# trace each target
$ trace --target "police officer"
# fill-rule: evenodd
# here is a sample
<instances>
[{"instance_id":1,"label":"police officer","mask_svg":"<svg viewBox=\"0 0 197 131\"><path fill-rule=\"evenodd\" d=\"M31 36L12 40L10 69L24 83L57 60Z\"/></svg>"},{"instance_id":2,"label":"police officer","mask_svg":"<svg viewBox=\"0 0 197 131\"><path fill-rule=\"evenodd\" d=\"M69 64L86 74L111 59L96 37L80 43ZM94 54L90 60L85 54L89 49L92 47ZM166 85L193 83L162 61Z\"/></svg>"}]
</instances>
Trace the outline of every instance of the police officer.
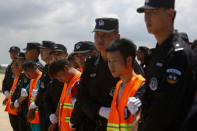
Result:
<instances>
[{"instance_id":1,"label":"police officer","mask_svg":"<svg viewBox=\"0 0 197 131\"><path fill-rule=\"evenodd\" d=\"M76 61L77 61L77 54L73 53L70 53L68 56L68 60L72 67L74 67L76 69L80 69L80 67Z\"/></svg>"},{"instance_id":2,"label":"police officer","mask_svg":"<svg viewBox=\"0 0 197 131\"><path fill-rule=\"evenodd\" d=\"M146 75L146 70L147 64L148 66L150 52L148 47L144 46L140 46L137 51L136 54L137 58L140 62L140 66L141 66L145 73Z\"/></svg>"},{"instance_id":3,"label":"police officer","mask_svg":"<svg viewBox=\"0 0 197 131\"><path fill-rule=\"evenodd\" d=\"M81 77L78 96L77 99L71 118L71 126L74 128L78 128L76 129L81 131L81 130L85 131L89 130L94 131L94 130L99 131L104 131L106 130L107 120L99 114L100 110L102 106L106 107L110 107L112 101L113 95L113 90L115 87L116 83L118 79L113 78L109 70L107 62L107 54L106 49L110 42L116 39L120 38L119 29L118 19L112 18L97 18L96 21L96 25L94 31L94 40L96 48L99 53L99 54L88 57L86 60L83 73Z\"/></svg>"},{"instance_id":4,"label":"police officer","mask_svg":"<svg viewBox=\"0 0 197 131\"><path fill-rule=\"evenodd\" d=\"M83 68L85 63L85 59L89 56L95 54L96 54L96 49L93 42L89 41L81 41L77 43L76 43L74 47L74 52L76 55L77 56L76 59L77 64L80 66L79 68L81 72L83 72Z\"/></svg>"},{"instance_id":5,"label":"police officer","mask_svg":"<svg viewBox=\"0 0 197 131\"><path fill-rule=\"evenodd\" d=\"M20 48L16 46L12 46L9 51L11 60L12 60L11 65L10 63L6 69L5 75L2 86L2 91L5 96L5 100L3 102L4 106L5 105L9 95L9 92L11 88L15 75L12 73L11 66L15 57L18 56L19 52L20 54Z\"/></svg>"},{"instance_id":6,"label":"police officer","mask_svg":"<svg viewBox=\"0 0 197 131\"><path fill-rule=\"evenodd\" d=\"M39 88L37 96L35 101L35 105L38 106L39 110L39 117L40 123L40 127L42 131L46 131L48 130L49 122L49 118L48 120L45 112L43 103L45 102L44 95L45 92L48 85L48 84L51 80L48 74L48 64L51 50L53 49L55 43L51 41L43 41L41 47L40 45L40 49L41 59L46 63L44 68L43 71L42 78L41 76L40 83L40 88Z\"/></svg>"},{"instance_id":7,"label":"police officer","mask_svg":"<svg viewBox=\"0 0 197 131\"><path fill-rule=\"evenodd\" d=\"M182 36L178 32L174 32L174 26L175 10L174 8L175 4L175 0L146 0L144 6L137 9L137 12L145 14L145 21L147 29L149 33L154 35L157 41L156 48L154 52L147 68L147 72L146 89L145 93L142 98L142 106L141 119L138 127L138 131L179 131L184 120L192 104L195 93L196 88L194 84L193 56L192 51Z\"/></svg>"},{"instance_id":8,"label":"police officer","mask_svg":"<svg viewBox=\"0 0 197 131\"><path fill-rule=\"evenodd\" d=\"M57 107L62 91L64 85L65 84L60 82L56 79L52 79L47 86L46 90L44 94L44 108L46 116L47 119L50 120L50 127L52 126L54 130L54 131L58 131L58 126L57 121L59 119L55 118L54 119ZM67 49L64 45L60 44L55 44L54 43L53 48L50 53L49 65L49 67L51 63L58 60L65 59L67 58L68 52L67 54Z\"/></svg>"},{"instance_id":9,"label":"police officer","mask_svg":"<svg viewBox=\"0 0 197 131\"><path fill-rule=\"evenodd\" d=\"M24 73L21 73L19 79L19 81L17 85L14 93L11 99L12 103L14 103L15 108L17 109L18 117L19 130L22 131L30 131L30 128L28 122L27 124L26 114L28 109L27 104L28 104L27 100L25 101L22 102L24 103L19 104L18 100L21 94L21 89L26 87L28 84L30 80L26 77ZM18 67L22 70L22 65L25 60L25 53L21 52L18 56L15 57L15 61Z\"/></svg>"},{"instance_id":10,"label":"police officer","mask_svg":"<svg viewBox=\"0 0 197 131\"><path fill-rule=\"evenodd\" d=\"M25 54L25 58L26 60L30 60L36 62L37 65L40 71L43 71L43 67L44 68L42 64L40 62L38 58L40 53L39 46L40 48L40 44L35 42L31 42L27 43L27 45L25 49L22 49L26 51Z\"/></svg>"}]
</instances>

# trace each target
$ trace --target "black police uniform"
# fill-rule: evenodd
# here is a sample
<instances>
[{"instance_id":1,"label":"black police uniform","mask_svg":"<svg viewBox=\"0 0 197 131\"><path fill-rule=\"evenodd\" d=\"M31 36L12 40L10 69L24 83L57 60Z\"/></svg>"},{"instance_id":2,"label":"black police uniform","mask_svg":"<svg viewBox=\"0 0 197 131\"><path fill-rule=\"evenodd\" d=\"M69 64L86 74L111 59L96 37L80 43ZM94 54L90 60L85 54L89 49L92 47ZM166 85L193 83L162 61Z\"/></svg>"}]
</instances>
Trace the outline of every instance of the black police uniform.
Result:
<instances>
[{"instance_id":1,"label":"black police uniform","mask_svg":"<svg viewBox=\"0 0 197 131\"><path fill-rule=\"evenodd\" d=\"M133 69L136 74L139 74L143 76L144 78L145 74L145 73L143 69L136 60L134 60Z\"/></svg>"},{"instance_id":2,"label":"black police uniform","mask_svg":"<svg viewBox=\"0 0 197 131\"><path fill-rule=\"evenodd\" d=\"M138 131L179 131L184 120L192 104L195 93L196 88L194 85L194 76L193 59L193 55L191 50L186 42L182 38L178 33L173 33L159 46L158 44L153 54L147 69L146 90L144 95L142 99L142 107L141 118L139 126Z\"/></svg>"},{"instance_id":3,"label":"black police uniform","mask_svg":"<svg viewBox=\"0 0 197 131\"><path fill-rule=\"evenodd\" d=\"M107 62L103 60L100 54L99 54L87 57L85 64L84 71L81 77L78 94L77 99L71 118L71 123L74 124L76 128L80 131L85 131L89 130L94 131L105 131L106 129L107 121L106 119L99 116L98 113L101 106L108 107L112 106L111 105L112 100L113 96L113 92L118 79L113 78L109 70Z\"/></svg>"},{"instance_id":4,"label":"black police uniform","mask_svg":"<svg viewBox=\"0 0 197 131\"><path fill-rule=\"evenodd\" d=\"M42 131L47 131L49 126L49 122L47 118L46 120L47 117L44 109L44 104L42 103L45 103L44 94L47 89L47 87L49 83L51 80L48 74L48 65L45 65L42 76L40 80L40 84L37 96L36 97L35 104L38 106L39 110L39 114L40 126Z\"/></svg>"},{"instance_id":5,"label":"black police uniform","mask_svg":"<svg viewBox=\"0 0 197 131\"><path fill-rule=\"evenodd\" d=\"M189 113L188 114L187 118L184 123L181 131L196 131L197 129L196 123L197 119L197 96L196 96L192 107Z\"/></svg>"},{"instance_id":6,"label":"black police uniform","mask_svg":"<svg viewBox=\"0 0 197 131\"><path fill-rule=\"evenodd\" d=\"M46 118L49 122L49 116L54 113L56 112L57 106L59 102L63 87L64 87L64 83L59 82L57 79L52 80L50 81L44 94L44 101L46 101L42 104L44 104L44 108L46 116ZM58 124L57 127L55 130L56 131L58 131Z\"/></svg>"},{"instance_id":7,"label":"black police uniform","mask_svg":"<svg viewBox=\"0 0 197 131\"><path fill-rule=\"evenodd\" d=\"M18 116L19 126L18 124L19 128L19 131L31 131L31 129L28 122L27 121L28 104L28 99L25 100L21 103L19 113L18 111ZM21 73L20 78L19 76L19 80L18 82L14 93L11 99L12 102L15 102L15 100L19 99L21 95L21 89L23 88L27 88L25 87L29 84L30 80L31 79L28 79L24 73Z\"/></svg>"},{"instance_id":8,"label":"black police uniform","mask_svg":"<svg viewBox=\"0 0 197 131\"><path fill-rule=\"evenodd\" d=\"M10 63L6 69L5 76L3 81L2 88L3 93L5 93L5 91L10 91L11 88L14 80L15 76L12 71L11 67L12 63L11 64Z\"/></svg>"}]
</instances>

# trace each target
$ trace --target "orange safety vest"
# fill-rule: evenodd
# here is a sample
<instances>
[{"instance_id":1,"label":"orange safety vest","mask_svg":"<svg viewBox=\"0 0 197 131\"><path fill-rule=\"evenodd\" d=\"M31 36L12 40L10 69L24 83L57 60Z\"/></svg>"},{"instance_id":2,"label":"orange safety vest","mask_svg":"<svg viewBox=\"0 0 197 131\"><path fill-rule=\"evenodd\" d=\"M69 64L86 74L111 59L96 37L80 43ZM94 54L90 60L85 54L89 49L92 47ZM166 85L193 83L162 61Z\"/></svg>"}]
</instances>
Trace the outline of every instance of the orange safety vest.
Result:
<instances>
[{"instance_id":1,"label":"orange safety vest","mask_svg":"<svg viewBox=\"0 0 197 131\"><path fill-rule=\"evenodd\" d=\"M13 95L15 91L15 88L19 79L19 77L16 77L14 80L13 84L12 85L8 99L8 100L5 110L6 111L10 114L14 115L18 115L17 114L15 106L12 110L10 107L10 104L11 98Z\"/></svg>"},{"instance_id":2,"label":"orange safety vest","mask_svg":"<svg viewBox=\"0 0 197 131\"><path fill-rule=\"evenodd\" d=\"M133 97L136 93L138 89L139 89L141 85L145 80L141 75L134 75L130 80L125 86L120 99L119 103L117 102L118 96L121 80L116 84L116 88L114 93L113 100L112 102L110 111L107 126L107 131L131 131L132 125L134 118L134 116L130 113L128 113L127 103L129 97Z\"/></svg>"},{"instance_id":3,"label":"orange safety vest","mask_svg":"<svg viewBox=\"0 0 197 131\"><path fill-rule=\"evenodd\" d=\"M34 88L36 91L37 87L37 84L39 79L41 78L42 74L43 73L39 74L39 75L36 79L32 79L30 82L29 90L29 94L28 109L29 109L30 104L34 102L35 101L35 97L32 97L32 93ZM37 107L35 114L35 118L34 119L30 121L28 119L28 123L37 124L41 123L40 122L39 119L39 114L38 109Z\"/></svg>"},{"instance_id":4,"label":"orange safety vest","mask_svg":"<svg viewBox=\"0 0 197 131\"><path fill-rule=\"evenodd\" d=\"M80 72L82 73L83 72L83 68L80 68Z\"/></svg>"},{"instance_id":5,"label":"orange safety vest","mask_svg":"<svg viewBox=\"0 0 197 131\"><path fill-rule=\"evenodd\" d=\"M59 131L72 131L72 130L69 125L70 118L72 113L73 108L72 101L73 96L71 95L71 91L73 87L80 78L81 73L80 73L76 75L75 75L69 83L69 84L64 83L64 87L62 91L62 93L60 98L60 102L59 119Z\"/></svg>"}]
</instances>

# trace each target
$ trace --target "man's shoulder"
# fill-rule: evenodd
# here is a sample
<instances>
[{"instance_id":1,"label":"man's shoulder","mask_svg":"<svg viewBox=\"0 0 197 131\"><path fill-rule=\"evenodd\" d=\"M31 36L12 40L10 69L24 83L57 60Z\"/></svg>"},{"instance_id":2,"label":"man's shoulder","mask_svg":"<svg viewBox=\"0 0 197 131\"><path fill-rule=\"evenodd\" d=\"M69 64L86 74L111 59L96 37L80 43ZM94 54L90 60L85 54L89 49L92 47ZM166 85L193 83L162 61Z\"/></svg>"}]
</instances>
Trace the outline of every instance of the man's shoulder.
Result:
<instances>
[{"instance_id":1,"label":"man's shoulder","mask_svg":"<svg viewBox=\"0 0 197 131\"><path fill-rule=\"evenodd\" d=\"M185 58L187 59L194 56L192 49L189 47L189 43L182 38L181 35L177 34L176 34L173 39L172 41L173 51L173 55L177 57L179 57L183 59Z\"/></svg>"},{"instance_id":2,"label":"man's shoulder","mask_svg":"<svg viewBox=\"0 0 197 131\"><path fill-rule=\"evenodd\" d=\"M97 61L99 61L100 55L99 54L96 54L88 56L85 60L85 66L92 66L98 63Z\"/></svg>"}]
</instances>

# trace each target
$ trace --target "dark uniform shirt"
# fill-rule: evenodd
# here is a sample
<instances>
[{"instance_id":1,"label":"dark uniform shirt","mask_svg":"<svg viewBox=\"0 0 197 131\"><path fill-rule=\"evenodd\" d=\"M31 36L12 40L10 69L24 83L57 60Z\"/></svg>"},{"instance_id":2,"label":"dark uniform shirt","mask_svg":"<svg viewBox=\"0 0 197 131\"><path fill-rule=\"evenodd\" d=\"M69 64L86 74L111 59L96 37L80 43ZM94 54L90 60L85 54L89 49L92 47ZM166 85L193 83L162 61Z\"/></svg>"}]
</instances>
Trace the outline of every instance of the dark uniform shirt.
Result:
<instances>
[{"instance_id":1,"label":"dark uniform shirt","mask_svg":"<svg viewBox=\"0 0 197 131\"><path fill-rule=\"evenodd\" d=\"M14 100L17 100L21 95L21 90L22 88L26 88L27 84L28 85L30 81L31 80L27 78L24 73L21 73L17 84L14 92L12 98L11 96L11 101L14 102L16 101Z\"/></svg>"},{"instance_id":2,"label":"dark uniform shirt","mask_svg":"<svg viewBox=\"0 0 197 131\"><path fill-rule=\"evenodd\" d=\"M2 90L4 94L6 90L9 91L10 91L11 88L14 80L15 76L12 71L11 67L12 63L9 65L8 66L6 69L5 75L2 85Z\"/></svg>"},{"instance_id":3,"label":"dark uniform shirt","mask_svg":"<svg viewBox=\"0 0 197 131\"><path fill-rule=\"evenodd\" d=\"M146 91L142 99L143 104L142 105L142 109L141 118L138 130L141 131L177 131L181 129L181 125L187 114L192 104L193 99L195 95L195 91L196 87L192 85L194 84L193 64L193 55L191 50L186 42L182 39L178 33L173 33L161 45L157 45L155 52L153 54L147 69Z\"/></svg>"},{"instance_id":4,"label":"dark uniform shirt","mask_svg":"<svg viewBox=\"0 0 197 131\"><path fill-rule=\"evenodd\" d=\"M71 123L75 125L78 125L79 130L96 130L101 131L106 129L107 120L102 117L99 116L98 113L101 106L108 107L112 106L111 105L112 100L113 96L113 92L116 84L119 79L117 79L113 78L109 70L108 66L107 61L103 61L103 60L100 54L96 55L95 55L88 57L85 63L84 71L81 77L78 94L77 99L71 118Z\"/></svg>"},{"instance_id":5,"label":"dark uniform shirt","mask_svg":"<svg viewBox=\"0 0 197 131\"><path fill-rule=\"evenodd\" d=\"M48 74L48 65L44 65L46 66L44 67L42 76L40 80L40 84L37 96L36 97L35 103L39 108L39 112L40 126L42 131L47 131L49 126L50 125L49 120L47 117L47 113L46 115L44 108L44 104L42 103L45 103L44 94L46 91L48 87L49 83L51 80Z\"/></svg>"},{"instance_id":6,"label":"dark uniform shirt","mask_svg":"<svg viewBox=\"0 0 197 131\"><path fill-rule=\"evenodd\" d=\"M57 106L59 102L63 87L64 87L64 83L59 82L59 81L55 79L50 81L48 86L44 94L44 101L46 101L42 104L44 104L44 108L47 119L49 120L49 116L52 114L56 112ZM56 130L58 130L57 128Z\"/></svg>"},{"instance_id":7,"label":"dark uniform shirt","mask_svg":"<svg viewBox=\"0 0 197 131\"><path fill-rule=\"evenodd\" d=\"M28 125L27 120L28 104L28 99L24 100L21 104L20 109L18 113L19 129L21 131L29 131L31 130L29 124ZM19 79L18 83L17 83L15 91L11 99L12 102L15 102L15 100L19 99L21 95L21 90L22 88L26 88L26 86L30 83L30 79L28 79L24 73L21 73Z\"/></svg>"}]
</instances>

